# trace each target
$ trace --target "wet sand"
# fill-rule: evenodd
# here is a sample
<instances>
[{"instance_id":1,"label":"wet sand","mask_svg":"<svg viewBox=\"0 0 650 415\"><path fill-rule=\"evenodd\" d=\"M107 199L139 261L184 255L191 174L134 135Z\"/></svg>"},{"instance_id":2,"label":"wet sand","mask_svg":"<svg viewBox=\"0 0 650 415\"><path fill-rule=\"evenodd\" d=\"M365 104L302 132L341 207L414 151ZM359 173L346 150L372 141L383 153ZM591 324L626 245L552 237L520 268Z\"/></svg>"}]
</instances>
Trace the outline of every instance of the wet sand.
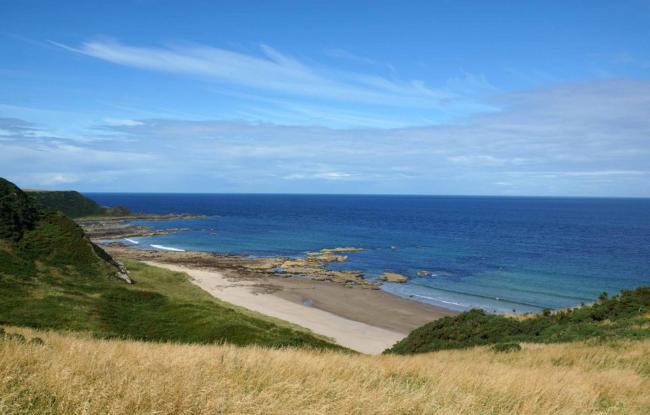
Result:
<instances>
[{"instance_id":1,"label":"wet sand","mask_svg":"<svg viewBox=\"0 0 650 415\"><path fill-rule=\"evenodd\" d=\"M321 335L331 338L342 346L367 354L378 354L407 335L409 331L427 322L445 315L453 315L450 311L411 301L377 290L351 289L339 284L328 282L304 280L292 278L265 277L260 279L238 278L229 273L145 260L147 264L189 274L194 283L221 300L280 319L299 325Z\"/></svg>"},{"instance_id":2,"label":"wet sand","mask_svg":"<svg viewBox=\"0 0 650 415\"><path fill-rule=\"evenodd\" d=\"M333 281L314 280L304 277L278 275L272 271L273 260L269 263L264 259L254 259L231 255L220 255L197 252L175 252L143 250L120 245L106 245L107 251L118 258L131 258L153 265L190 274L193 282L219 299L240 306L305 327L316 333L335 339L339 344L364 353L374 354L380 353L408 334L412 330L426 323L441 317L458 314L453 311L400 297L373 287L360 285L352 286Z\"/></svg>"},{"instance_id":3,"label":"wet sand","mask_svg":"<svg viewBox=\"0 0 650 415\"><path fill-rule=\"evenodd\" d=\"M343 317L406 334L422 325L438 318L457 314L456 312L403 298L380 290L350 289L335 283L305 280L291 278L283 279L279 278L273 283L283 288L273 293L277 296L298 304L305 304Z\"/></svg>"}]
</instances>

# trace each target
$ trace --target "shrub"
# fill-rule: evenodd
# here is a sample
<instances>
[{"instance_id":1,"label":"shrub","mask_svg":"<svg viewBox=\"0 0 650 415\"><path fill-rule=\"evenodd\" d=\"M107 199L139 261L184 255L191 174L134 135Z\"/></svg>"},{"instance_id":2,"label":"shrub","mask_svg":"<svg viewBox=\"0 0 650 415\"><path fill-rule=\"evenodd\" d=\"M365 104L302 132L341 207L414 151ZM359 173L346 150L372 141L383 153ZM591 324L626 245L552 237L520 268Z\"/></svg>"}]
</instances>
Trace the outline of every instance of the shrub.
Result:
<instances>
[{"instance_id":1,"label":"shrub","mask_svg":"<svg viewBox=\"0 0 650 415\"><path fill-rule=\"evenodd\" d=\"M39 337L34 337L30 339L29 343L30 345L41 346L45 344L45 342Z\"/></svg>"},{"instance_id":2,"label":"shrub","mask_svg":"<svg viewBox=\"0 0 650 415\"><path fill-rule=\"evenodd\" d=\"M519 351L522 349L519 343L510 342L508 343L500 343L496 344L491 347L491 350L498 353L501 353L506 352L504 353Z\"/></svg>"},{"instance_id":3,"label":"shrub","mask_svg":"<svg viewBox=\"0 0 650 415\"><path fill-rule=\"evenodd\" d=\"M559 342L584 341L591 339L601 339L607 341L622 339L641 339L650 337L650 331L647 327L645 317L650 311L650 287L640 287L633 291L624 290L618 295L605 297L601 294L601 301L566 311L551 312L547 308L540 313L524 319L516 319L500 315L488 314L481 310L471 310L452 317L446 317L424 325L416 329L386 352L400 354L423 353L446 349L452 349L516 342L554 343Z\"/></svg>"}]
</instances>

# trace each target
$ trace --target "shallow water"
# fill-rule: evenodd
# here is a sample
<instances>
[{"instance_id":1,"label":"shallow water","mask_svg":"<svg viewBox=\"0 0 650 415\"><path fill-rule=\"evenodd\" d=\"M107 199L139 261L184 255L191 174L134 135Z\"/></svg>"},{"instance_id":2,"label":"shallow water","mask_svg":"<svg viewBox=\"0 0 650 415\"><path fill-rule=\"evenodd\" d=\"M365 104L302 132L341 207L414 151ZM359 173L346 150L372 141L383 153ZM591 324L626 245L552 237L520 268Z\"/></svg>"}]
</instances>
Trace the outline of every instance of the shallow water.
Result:
<instances>
[{"instance_id":1,"label":"shallow water","mask_svg":"<svg viewBox=\"0 0 650 415\"><path fill-rule=\"evenodd\" d=\"M306 251L330 247L352 246L366 248L363 252L350 253L348 262L332 264L332 268L361 270L368 278L374 278L384 271L393 271L412 277L407 284L384 284L384 290L420 301L458 310L480 307L490 311L536 311L545 307L558 308L592 301L603 291L614 293L621 289L650 284L650 199L532 198L417 196L271 195L199 194L118 194L95 193L87 195L104 205L125 205L133 211L152 213L197 213L210 215L206 218L160 222L136 221L156 228L183 227L191 230L173 234L131 239L139 249L158 245L168 249L196 250L261 256L270 255L300 256ZM427 276L417 277L418 271L427 271Z\"/></svg>"}]
</instances>

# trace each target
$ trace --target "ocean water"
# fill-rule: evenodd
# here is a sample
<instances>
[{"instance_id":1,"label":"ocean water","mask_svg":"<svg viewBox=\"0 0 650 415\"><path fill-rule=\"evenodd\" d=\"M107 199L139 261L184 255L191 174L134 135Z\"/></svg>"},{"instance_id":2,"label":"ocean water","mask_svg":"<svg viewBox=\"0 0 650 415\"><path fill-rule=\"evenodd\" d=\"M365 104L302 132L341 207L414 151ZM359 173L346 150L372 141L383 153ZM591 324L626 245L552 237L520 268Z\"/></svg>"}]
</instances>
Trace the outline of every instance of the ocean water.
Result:
<instances>
[{"instance_id":1,"label":"ocean water","mask_svg":"<svg viewBox=\"0 0 650 415\"><path fill-rule=\"evenodd\" d=\"M361 270L367 278L375 278L384 271L398 272L412 277L407 284L384 284L382 289L408 298L457 310L479 307L492 312L522 312L571 306L592 301L603 291L611 293L650 284L650 199L608 199L572 198L411 196L278 195L216 194L136 194L92 193L87 196L106 206L124 205L137 212L160 213L196 213L209 215L205 218L159 222L135 221L155 228L182 227L190 230L173 234L129 239L128 243L144 249L183 249L260 256L282 255L297 256L321 248L351 246L365 248L362 252L350 253L348 261L330 265L334 269ZM427 271L427 276L418 277L418 271Z\"/></svg>"}]
</instances>

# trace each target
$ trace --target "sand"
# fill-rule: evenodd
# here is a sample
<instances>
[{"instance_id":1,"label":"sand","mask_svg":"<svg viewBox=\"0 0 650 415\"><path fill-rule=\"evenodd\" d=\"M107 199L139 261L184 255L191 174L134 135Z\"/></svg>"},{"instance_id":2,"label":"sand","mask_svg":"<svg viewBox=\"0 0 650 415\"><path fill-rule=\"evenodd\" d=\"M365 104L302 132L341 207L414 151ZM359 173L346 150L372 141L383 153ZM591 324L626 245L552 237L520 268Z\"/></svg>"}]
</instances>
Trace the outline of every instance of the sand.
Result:
<instances>
[{"instance_id":1,"label":"sand","mask_svg":"<svg viewBox=\"0 0 650 415\"><path fill-rule=\"evenodd\" d=\"M337 284L317 281L283 278L267 278L262 280L240 279L216 270L208 270L152 261L144 261L148 264L175 271L188 273L195 284L221 300L276 318L302 326L316 333L330 338L342 346L367 354L378 354L407 335L411 329L441 316L454 314L453 312L427 305L403 299L381 291L364 289L350 289Z\"/></svg>"}]
</instances>

